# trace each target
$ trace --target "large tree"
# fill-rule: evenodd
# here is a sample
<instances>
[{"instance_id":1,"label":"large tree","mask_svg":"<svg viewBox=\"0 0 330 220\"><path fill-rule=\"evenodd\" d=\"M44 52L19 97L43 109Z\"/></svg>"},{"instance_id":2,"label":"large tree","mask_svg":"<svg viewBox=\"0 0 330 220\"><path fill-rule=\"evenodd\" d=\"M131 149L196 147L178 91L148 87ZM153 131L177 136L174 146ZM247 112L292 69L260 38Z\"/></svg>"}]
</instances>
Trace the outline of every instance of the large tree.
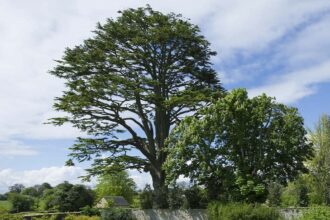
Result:
<instances>
[{"instance_id":1,"label":"large tree","mask_svg":"<svg viewBox=\"0 0 330 220\"><path fill-rule=\"evenodd\" d=\"M250 99L246 91L242 89L233 91L212 105L201 110L200 117L187 117L171 134L169 141L169 154L165 166L168 173L168 179L175 180L181 175L188 177L193 181L207 187L211 199L245 199L249 201L259 201L265 199L268 183L275 181L284 184L293 179L301 172L308 171L303 162L311 158L313 151L311 146L306 139L306 132L303 125L303 119L296 109L275 102L272 98L262 95Z\"/></svg>"},{"instance_id":2,"label":"large tree","mask_svg":"<svg viewBox=\"0 0 330 220\"><path fill-rule=\"evenodd\" d=\"M79 129L88 133L88 138L78 138L76 143L72 148L71 156L79 161L94 160L92 168L87 170L92 175L111 171L113 167L133 168L146 171L151 174L156 195L156 205L161 207L166 205L162 199L161 191L166 192L165 175L162 166L167 156L165 150L165 141L169 134L172 127L181 120L183 116L193 112L210 101L212 97L217 97L221 95L223 90L209 61L216 53L210 49L210 44L201 34L199 28L177 14L165 14L152 10L149 6L145 8L131 9L123 11L116 20L110 19L104 24L98 24L94 37L86 40L81 45L66 49L65 54L51 73L56 76L65 80L67 88L62 97L56 98L55 109L69 113L67 117L54 118L51 122L58 126L68 122ZM133 149L139 150L141 157L136 153L128 153Z\"/></svg>"}]
</instances>

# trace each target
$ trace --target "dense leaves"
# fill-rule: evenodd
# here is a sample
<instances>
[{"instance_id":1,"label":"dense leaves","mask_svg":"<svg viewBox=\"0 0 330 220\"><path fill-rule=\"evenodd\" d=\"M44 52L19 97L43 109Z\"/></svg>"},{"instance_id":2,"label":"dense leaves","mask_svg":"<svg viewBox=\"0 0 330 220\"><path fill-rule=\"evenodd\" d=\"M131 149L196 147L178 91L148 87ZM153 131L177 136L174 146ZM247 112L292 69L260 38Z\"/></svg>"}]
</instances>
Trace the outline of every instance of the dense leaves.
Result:
<instances>
[{"instance_id":1,"label":"dense leaves","mask_svg":"<svg viewBox=\"0 0 330 220\"><path fill-rule=\"evenodd\" d=\"M310 162L311 175L313 182L312 186L314 193L314 197L319 197L314 199L320 204L330 205L330 117L327 115L323 115L319 120L314 129L309 132L311 140L314 146L316 153L315 158Z\"/></svg>"},{"instance_id":2,"label":"dense leaves","mask_svg":"<svg viewBox=\"0 0 330 220\"><path fill-rule=\"evenodd\" d=\"M263 206L254 206L250 204L244 204L234 203L225 205L220 203L213 203L208 206L208 216L210 220L282 220L279 211L273 208L271 208Z\"/></svg>"},{"instance_id":3,"label":"dense leaves","mask_svg":"<svg viewBox=\"0 0 330 220\"><path fill-rule=\"evenodd\" d=\"M94 37L86 40L80 45L66 50L63 57L51 73L56 76L66 81L66 90L61 97L57 98L54 106L56 110L67 112L67 117L52 118L52 124L59 125L68 122L79 129L88 133L90 138L78 138L76 143L72 148L71 156L79 161L94 160L93 168L87 170L92 175L110 172L119 167L140 169L149 172L152 177L154 187L158 193L164 185L165 175L161 168L166 158L165 141L169 134L171 127L180 121L183 116L192 112L209 102L211 98L220 96L223 90L209 61L216 53L210 49L210 45L200 33L199 28L180 16L171 13L166 15L146 7L147 8L130 9L123 11L117 20L110 19L104 24L98 24ZM126 153L135 148L140 151L143 155ZM74 161L68 161L71 166Z\"/></svg>"},{"instance_id":4,"label":"dense leaves","mask_svg":"<svg viewBox=\"0 0 330 220\"><path fill-rule=\"evenodd\" d=\"M98 183L95 190L96 192L97 198L100 199L105 196L122 196L131 204L132 204L135 193L136 186L134 180L127 175L129 174L125 171L120 171L122 172L115 173L105 174L100 177L98 181Z\"/></svg>"},{"instance_id":5,"label":"dense leaves","mask_svg":"<svg viewBox=\"0 0 330 220\"><path fill-rule=\"evenodd\" d=\"M91 190L82 185L75 185L65 182L60 184L54 188L46 191L44 196L45 208L49 210L68 211L79 211L82 207L89 206L93 205L93 194Z\"/></svg>"},{"instance_id":6,"label":"dense leaves","mask_svg":"<svg viewBox=\"0 0 330 220\"><path fill-rule=\"evenodd\" d=\"M209 196L215 199L245 199L249 201L257 201L264 200L267 193L267 184L272 181L277 181L282 184L286 184L288 180L292 180L301 172L307 171L303 161L311 158L313 152L311 146L306 139L306 132L303 126L303 120L296 109L277 103L271 98L264 95L249 99L246 90L239 89L232 92L212 105L200 111L202 117L187 117L174 131L169 140L169 155L166 165L169 180L175 180L179 175L183 175L198 183L206 186L209 191Z\"/></svg>"},{"instance_id":7,"label":"dense leaves","mask_svg":"<svg viewBox=\"0 0 330 220\"><path fill-rule=\"evenodd\" d=\"M28 196L19 194L17 193L10 193L8 197L8 200L11 202L12 206L11 208L13 212L21 212L33 210L32 209L35 202L33 198L33 197Z\"/></svg>"}]
</instances>

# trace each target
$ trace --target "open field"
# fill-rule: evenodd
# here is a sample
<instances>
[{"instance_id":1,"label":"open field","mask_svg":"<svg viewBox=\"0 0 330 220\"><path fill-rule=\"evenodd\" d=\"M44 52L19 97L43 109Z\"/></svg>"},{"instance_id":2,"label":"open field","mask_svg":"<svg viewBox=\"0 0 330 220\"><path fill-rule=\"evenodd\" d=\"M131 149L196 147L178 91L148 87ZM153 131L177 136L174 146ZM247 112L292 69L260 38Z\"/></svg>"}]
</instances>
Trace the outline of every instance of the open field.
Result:
<instances>
[{"instance_id":1,"label":"open field","mask_svg":"<svg viewBox=\"0 0 330 220\"><path fill-rule=\"evenodd\" d=\"M11 203L8 201L0 201L0 210L10 210L11 208Z\"/></svg>"}]
</instances>

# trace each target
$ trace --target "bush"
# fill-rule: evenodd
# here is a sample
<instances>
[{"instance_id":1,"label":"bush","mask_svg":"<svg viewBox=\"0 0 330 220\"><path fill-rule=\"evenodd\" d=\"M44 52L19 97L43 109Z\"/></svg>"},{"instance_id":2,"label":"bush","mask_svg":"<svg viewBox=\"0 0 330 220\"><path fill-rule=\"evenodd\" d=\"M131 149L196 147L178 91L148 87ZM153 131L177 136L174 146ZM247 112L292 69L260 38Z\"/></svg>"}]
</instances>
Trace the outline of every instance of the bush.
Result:
<instances>
[{"instance_id":1,"label":"bush","mask_svg":"<svg viewBox=\"0 0 330 220\"><path fill-rule=\"evenodd\" d=\"M34 205L34 200L32 197L15 193L10 193L9 196L9 201L11 202L12 206L12 208L11 208L13 212L18 212L31 211Z\"/></svg>"},{"instance_id":2,"label":"bush","mask_svg":"<svg viewBox=\"0 0 330 220\"><path fill-rule=\"evenodd\" d=\"M208 201L206 191L195 185L191 187L186 189L184 193L186 199L186 203L184 207L184 208L189 209L205 209L207 206Z\"/></svg>"},{"instance_id":3,"label":"bush","mask_svg":"<svg viewBox=\"0 0 330 220\"><path fill-rule=\"evenodd\" d=\"M255 206L248 204L242 204L234 203L225 205L218 203L211 203L208 207L208 216L210 220L280 220L281 218L279 213L276 209L268 207L262 206Z\"/></svg>"},{"instance_id":4,"label":"bush","mask_svg":"<svg viewBox=\"0 0 330 220\"><path fill-rule=\"evenodd\" d=\"M112 208L108 208L110 209L103 209L101 213L102 220L131 220L135 219L133 217L130 209Z\"/></svg>"},{"instance_id":5,"label":"bush","mask_svg":"<svg viewBox=\"0 0 330 220\"><path fill-rule=\"evenodd\" d=\"M141 208L144 209L152 209L153 205L153 192L150 185L147 184L143 190L140 194L140 200Z\"/></svg>"},{"instance_id":6,"label":"bush","mask_svg":"<svg viewBox=\"0 0 330 220\"><path fill-rule=\"evenodd\" d=\"M277 207L281 205L281 199L283 188L284 187L280 184L276 182L271 182L268 187L268 192L267 199L268 205L273 207Z\"/></svg>"},{"instance_id":7,"label":"bush","mask_svg":"<svg viewBox=\"0 0 330 220\"><path fill-rule=\"evenodd\" d=\"M97 216L93 216L77 215L69 215L65 217L64 220L101 220L101 218Z\"/></svg>"},{"instance_id":8,"label":"bush","mask_svg":"<svg viewBox=\"0 0 330 220\"><path fill-rule=\"evenodd\" d=\"M0 219L3 220L22 220L22 217L20 215L14 214L9 214L9 213L5 211L1 211L0 209Z\"/></svg>"},{"instance_id":9,"label":"bush","mask_svg":"<svg viewBox=\"0 0 330 220\"><path fill-rule=\"evenodd\" d=\"M184 196L184 191L183 187L178 186L174 186L174 187L169 189L168 196L167 201L168 199L168 204L170 209L178 209L183 208L183 204L187 203L186 202L185 195Z\"/></svg>"},{"instance_id":10,"label":"bush","mask_svg":"<svg viewBox=\"0 0 330 220\"><path fill-rule=\"evenodd\" d=\"M308 209L309 210L305 212L299 220L326 220L330 219L330 208L325 206L315 206L317 207L312 207Z\"/></svg>"},{"instance_id":11,"label":"bush","mask_svg":"<svg viewBox=\"0 0 330 220\"><path fill-rule=\"evenodd\" d=\"M99 209L88 206L84 206L86 207L81 208L81 214L87 216L100 216L100 212Z\"/></svg>"}]
</instances>

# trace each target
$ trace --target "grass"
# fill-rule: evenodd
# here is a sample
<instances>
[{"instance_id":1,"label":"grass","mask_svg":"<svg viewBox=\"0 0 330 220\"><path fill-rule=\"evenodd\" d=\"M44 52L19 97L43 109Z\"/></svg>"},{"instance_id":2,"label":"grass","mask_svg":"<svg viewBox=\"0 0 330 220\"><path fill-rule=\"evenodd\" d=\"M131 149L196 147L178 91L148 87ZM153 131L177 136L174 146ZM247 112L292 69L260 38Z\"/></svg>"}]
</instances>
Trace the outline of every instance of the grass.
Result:
<instances>
[{"instance_id":1,"label":"grass","mask_svg":"<svg viewBox=\"0 0 330 220\"><path fill-rule=\"evenodd\" d=\"M11 204L10 202L5 200L6 201L0 201L0 210L5 210L9 211L10 210L12 205Z\"/></svg>"}]
</instances>

